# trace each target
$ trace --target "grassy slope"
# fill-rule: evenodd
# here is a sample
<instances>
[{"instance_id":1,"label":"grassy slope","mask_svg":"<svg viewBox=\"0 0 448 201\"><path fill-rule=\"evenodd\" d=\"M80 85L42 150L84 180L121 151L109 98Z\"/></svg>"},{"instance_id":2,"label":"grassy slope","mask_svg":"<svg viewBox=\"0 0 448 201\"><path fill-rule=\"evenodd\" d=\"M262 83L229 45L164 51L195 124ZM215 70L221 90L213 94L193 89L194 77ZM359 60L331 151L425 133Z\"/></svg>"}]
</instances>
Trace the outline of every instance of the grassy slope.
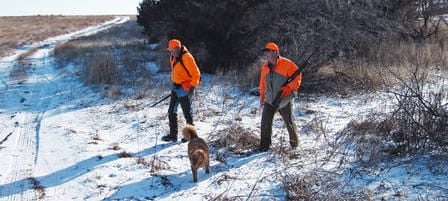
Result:
<instances>
[{"instance_id":1,"label":"grassy slope","mask_svg":"<svg viewBox=\"0 0 448 201\"><path fill-rule=\"evenodd\" d=\"M37 41L71 32L109 20L113 19L113 16L18 16L16 17L0 17L0 57L6 56L19 46L30 44Z\"/></svg>"}]
</instances>

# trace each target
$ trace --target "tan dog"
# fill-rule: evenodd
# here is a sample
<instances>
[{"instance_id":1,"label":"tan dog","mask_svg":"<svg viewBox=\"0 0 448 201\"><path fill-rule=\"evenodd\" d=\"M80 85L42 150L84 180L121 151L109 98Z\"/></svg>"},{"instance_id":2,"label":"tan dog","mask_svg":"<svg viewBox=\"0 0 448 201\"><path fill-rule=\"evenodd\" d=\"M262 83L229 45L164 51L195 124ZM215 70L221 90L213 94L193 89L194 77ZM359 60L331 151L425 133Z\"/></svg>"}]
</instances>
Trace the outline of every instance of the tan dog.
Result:
<instances>
[{"instance_id":1,"label":"tan dog","mask_svg":"<svg viewBox=\"0 0 448 201\"><path fill-rule=\"evenodd\" d=\"M182 129L182 134L185 139L189 141L188 146L188 151L189 159L191 164L191 168L193 176L193 181L197 183L197 171L199 168L204 166L207 174L210 173L209 164L209 149L206 143L202 138L198 137L196 130L193 125L185 125Z\"/></svg>"}]
</instances>

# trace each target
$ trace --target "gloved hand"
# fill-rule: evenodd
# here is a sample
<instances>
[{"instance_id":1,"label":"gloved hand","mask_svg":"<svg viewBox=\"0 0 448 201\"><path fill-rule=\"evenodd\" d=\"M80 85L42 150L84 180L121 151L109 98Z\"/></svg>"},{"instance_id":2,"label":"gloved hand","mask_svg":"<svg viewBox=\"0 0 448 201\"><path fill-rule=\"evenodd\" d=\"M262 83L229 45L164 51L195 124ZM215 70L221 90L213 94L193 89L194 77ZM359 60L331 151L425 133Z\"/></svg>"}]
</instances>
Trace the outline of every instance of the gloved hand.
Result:
<instances>
[{"instance_id":1,"label":"gloved hand","mask_svg":"<svg viewBox=\"0 0 448 201\"><path fill-rule=\"evenodd\" d=\"M191 87L191 81L186 81L182 83L182 86L185 91L189 91Z\"/></svg>"},{"instance_id":2,"label":"gloved hand","mask_svg":"<svg viewBox=\"0 0 448 201\"><path fill-rule=\"evenodd\" d=\"M281 89L281 94L280 98L282 98L286 96L290 95L291 91L292 91L290 87L287 85L285 87L284 85Z\"/></svg>"}]
</instances>

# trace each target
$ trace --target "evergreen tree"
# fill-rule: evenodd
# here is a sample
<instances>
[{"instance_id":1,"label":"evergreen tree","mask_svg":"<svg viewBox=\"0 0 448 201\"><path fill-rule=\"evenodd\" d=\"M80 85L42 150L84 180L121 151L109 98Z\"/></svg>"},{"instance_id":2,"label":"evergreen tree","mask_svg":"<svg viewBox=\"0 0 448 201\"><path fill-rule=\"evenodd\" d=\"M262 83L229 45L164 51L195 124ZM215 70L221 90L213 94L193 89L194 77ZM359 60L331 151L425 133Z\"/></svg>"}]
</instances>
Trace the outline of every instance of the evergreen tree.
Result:
<instances>
[{"instance_id":1,"label":"evergreen tree","mask_svg":"<svg viewBox=\"0 0 448 201\"><path fill-rule=\"evenodd\" d=\"M144 27L144 33L148 36L150 41L157 43L162 39L179 38L195 54L202 71L214 73L217 69L226 71L246 66L254 62L262 54L260 50L263 45L270 41L277 42L281 48L281 54L299 63L302 54L318 48L320 52L313 59L323 61L336 57L345 56L361 56L371 45L387 40L401 41L411 39L416 36L415 24L418 14L418 0L386 0L358 1L338 0L334 1L322 0L303 0L299 1L283 0L167 0L143 0L139 6L137 19L138 23Z\"/></svg>"}]
</instances>

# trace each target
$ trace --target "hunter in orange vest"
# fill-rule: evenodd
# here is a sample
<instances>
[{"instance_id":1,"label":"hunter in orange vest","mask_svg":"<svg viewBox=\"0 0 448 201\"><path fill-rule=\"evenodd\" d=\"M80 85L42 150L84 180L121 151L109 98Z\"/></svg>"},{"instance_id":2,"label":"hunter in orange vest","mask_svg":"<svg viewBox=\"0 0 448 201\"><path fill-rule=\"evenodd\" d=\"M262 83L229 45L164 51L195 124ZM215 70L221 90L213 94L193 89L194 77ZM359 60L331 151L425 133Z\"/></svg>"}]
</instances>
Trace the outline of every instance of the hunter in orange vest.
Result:
<instances>
[{"instance_id":1,"label":"hunter in orange vest","mask_svg":"<svg viewBox=\"0 0 448 201\"><path fill-rule=\"evenodd\" d=\"M170 103L168 111L170 132L168 135L162 137L162 141L168 141L177 142L178 130L177 111L180 103L187 124L193 125L192 96L194 93L195 88L197 88L200 83L201 74L193 56L181 43L178 39L173 39L169 41L167 50L170 52L171 76L173 84ZM183 138L181 142L187 142Z\"/></svg>"},{"instance_id":2,"label":"hunter in orange vest","mask_svg":"<svg viewBox=\"0 0 448 201\"><path fill-rule=\"evenodd\" d=\"M263 107L261 125L261 137L259 151L268 151L270 147L271 143L272 127L274 115L278 111L282 117L286 125L289 135L290 144L293 149L298 146L298 140L297 131L292 112L293 106L291 101L294 97L295 92L300 86L302 78L302 74L301 73L290 82L283 86L283 84L300 68L294 63L288 59L279 55L279 48L276 43L271 42L266 44L264 48L262 49L266 60L262 65L261 70L260 82L259 86L260 90L260 103ZM274 106L274 100L280 92L280 102L278 106Z\"/></svg>"}]
</instances>

